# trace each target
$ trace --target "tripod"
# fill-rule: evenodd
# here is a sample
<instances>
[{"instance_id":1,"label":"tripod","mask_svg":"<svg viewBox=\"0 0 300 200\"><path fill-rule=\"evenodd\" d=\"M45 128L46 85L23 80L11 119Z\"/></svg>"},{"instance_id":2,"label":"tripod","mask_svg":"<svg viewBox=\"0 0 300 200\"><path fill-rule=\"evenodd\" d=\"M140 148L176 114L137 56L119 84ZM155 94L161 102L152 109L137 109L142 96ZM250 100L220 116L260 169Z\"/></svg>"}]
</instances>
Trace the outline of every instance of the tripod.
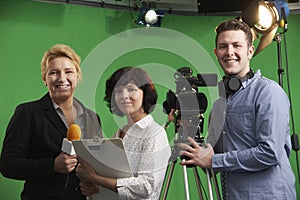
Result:
<instances>
[{"instance_id":1,"label":"tripod","mask_svg":"<svg viewBox=\"0 0 300 200\"><path fill-rule=\"evenodd\" d=\"M211 180L212 178L214 186L216 189L217 200L221 200L221 198L216 178L214 173L212 169L205 169L207 180L208 185L209 197L210 200L213 200L213 194ZM169 172L166 176L164 181L165 185L165 189L164 192L162 187L160 198L161 200L165 200L167 197L168 192L173 174L175 166L177 162L177 159L172 162L169 165L166 174L169 170ZM204 199L203 195L201 182L199 174L196 166L192 166L197 189L199 198L200 200ZM185 166L182 166L183 170L184 184L185 194L185 198L186 200L190 200L189 189L187 171L187 166L183 165Z\"/></svg>"},{"instance_id":2,"label":"tripod","mask_svg":"<svg viewBox=\"0 0 300 200\"><path fill-rule=\"evenodd\" d=\"M165 178L163 183L165 184L165 190L161 189L160 198L161 200L165 200L167 196L171 181L175 167L176 164L178 160L178 154L179 150L176 146L176 141L175 144L173 148L172 149L172 153L170 158L169 161L171 161L167 168ZM214 173L212 169L205 169L207 180L209 195L209 200L213 200L212 183L213 182L215 188L216 194L218 200L221 200L221 198L218 186L217 180ZM202 200L204 199L202 190L202 186L199 174L196 166L193 165L188 167L192 167L195 179L197 189L198 193L199 199ZM185 200L190 200L189 190L188 179L187 171L187 167L188 166L184 165L182 166L183 172L185 196ZM198 143L203 142L203 138L202 138L197 134L195 139ZM182 125L176 125L176 130L181 130L178 132L183 132L182 127ZM198 123L197 129L197 133L201 132L202 128ZM203 119L201 116L200 119L201 124L203 124ZM181 156L181 158L184 162L185 158ZM206 197L206 192L205 195Z\"/></svg>"}]
</instances>

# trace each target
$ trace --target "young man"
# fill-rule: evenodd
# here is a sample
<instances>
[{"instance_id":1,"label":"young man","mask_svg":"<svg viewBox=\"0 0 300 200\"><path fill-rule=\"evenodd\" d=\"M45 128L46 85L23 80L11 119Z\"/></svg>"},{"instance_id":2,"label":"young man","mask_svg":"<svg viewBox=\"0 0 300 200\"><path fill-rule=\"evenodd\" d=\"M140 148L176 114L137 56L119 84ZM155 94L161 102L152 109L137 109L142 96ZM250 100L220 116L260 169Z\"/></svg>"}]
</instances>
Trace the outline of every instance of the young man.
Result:
<instances>
[{"instance_id":1,"label":"young man","mask_svg":"<svg viewBox=\"0 0 300 200\"><path fill-rule=\"evenodd\" d=\"M213 148L209 143L202 148L191 138L187 139L193 145L181 144L178 145L184 150L179 153L192 159L180 162L183 165L191 164L206 168L212 168L217 172L221 172L223 199L230 199L234 200L239 199L276 199L287 200L296 199L295 184L295 178L289 162L289 155L291 147L289 125L289 101L285 93L277 83L262 76L259 70L255 73L250 69L250 61L254 52L254 47L252 43L252 36L250 28L244 23L238 20L227 20L219 25L216 30L216 48L214 51L219 63L225 74L223 80L226 91L227 104L225 121L221 133L210 133L212 134L219 135ZM214 105L213 109L217 108L218 100Z\"/></svg>"}]
</instances>

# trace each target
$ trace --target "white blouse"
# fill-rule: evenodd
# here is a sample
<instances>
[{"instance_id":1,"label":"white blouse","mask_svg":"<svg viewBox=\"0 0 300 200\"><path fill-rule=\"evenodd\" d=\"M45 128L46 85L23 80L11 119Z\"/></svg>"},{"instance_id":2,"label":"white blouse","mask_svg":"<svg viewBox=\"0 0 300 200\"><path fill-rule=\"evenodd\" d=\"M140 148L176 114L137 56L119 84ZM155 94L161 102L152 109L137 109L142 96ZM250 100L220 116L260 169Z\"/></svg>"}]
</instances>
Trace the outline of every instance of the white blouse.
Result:
<instances>
[{"instance_id":1,"label":"white blouse","mask_svg":"<svg viewBox=\"0 0 300 200\"><path fill-rule=\"evenodd\" d=\"M171 152L166 133L163 127L155 122L151 115L144 116L144 118L137 122L129 128L123 140L125 150L127 154L134 176L130 178L121 178L117 179L118 198L124 200L131 200L135 199L142 200L150 200L159 199L161 189L164 179ZM116 137L120 137L120 130L116 133Z\"/></svg>"}]
</instances>

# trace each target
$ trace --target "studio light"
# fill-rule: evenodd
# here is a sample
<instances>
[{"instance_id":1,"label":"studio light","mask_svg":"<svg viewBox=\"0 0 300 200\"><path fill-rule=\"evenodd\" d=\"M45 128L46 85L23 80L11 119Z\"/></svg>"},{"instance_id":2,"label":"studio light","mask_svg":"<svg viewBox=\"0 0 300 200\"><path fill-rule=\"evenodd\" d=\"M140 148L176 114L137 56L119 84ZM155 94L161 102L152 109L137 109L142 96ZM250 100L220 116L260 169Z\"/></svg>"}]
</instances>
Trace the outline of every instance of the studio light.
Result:
<instances>
[{"instance_id":1,"label":"studio light","mask_svg":"<svg viewBox=\"0 0 300 200\"><path fill-rule=\"evenodd\" d=\"M140 9L139 16L137 20L135 22L140 25L144 25L148 27L152 26L156 27L160 27L162 22L162 18L164 17L164 12L161 10L156 9L156 4L153 2L152 2L148 4L144 2L142 5L142 7Z\"/></svg>"},{"instance_id":2,"label":"studio light","mask_svg":"<svg viewBox=\"0 0 300 200\"><path fill-rule=\"evenodd\" d=\"M246 9L242 11L242 20L249 25L252 30L254 34L254 39L260 37L260 41L255 51L254 55L256 55L268 46L273 40L278 29L278 27L282 28L284 32L287 31L287 22L286 18L289 14L288 3L282 0L276 0L266 1L261 0L257 1L253 1ZM261 36L258 35L261 34Z\"/></svg>"}]
</instances>

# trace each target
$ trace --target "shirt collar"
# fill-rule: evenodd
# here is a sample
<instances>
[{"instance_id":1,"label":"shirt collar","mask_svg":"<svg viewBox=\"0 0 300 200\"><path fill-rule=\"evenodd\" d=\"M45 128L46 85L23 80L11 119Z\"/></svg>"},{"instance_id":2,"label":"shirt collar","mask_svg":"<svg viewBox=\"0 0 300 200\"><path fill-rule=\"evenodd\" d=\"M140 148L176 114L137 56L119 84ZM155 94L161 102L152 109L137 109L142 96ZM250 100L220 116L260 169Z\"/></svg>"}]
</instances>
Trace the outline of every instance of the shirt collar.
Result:
<instances>
[{"instance_id":1,"label":"shirt collar","mask_svg":"<svg viewBox=\"0 0 300 200\"><path fill-rule=\"evenodd\" d=\"M142 129L143 130L148 126L154 121L153 117L149 114L143 118L137 122L136 122L128 129L126 134L124 138L122 139L126 139L127 138L126 136L133 134L136 136L140 135L143 136L144 132L140 130ZM122 127L124 128L119 129L116 134L116 137L120 137L121 130L124 129L124 130L127 128ZM137 131L138 130L140 131Z\"/></svg>"},{"instance_id":2,"label":"shirt collar","mask_svg":"<svg viewBox=\"0 0 300 200\"><path fill-rule=\"evenodd\" d=\"M73 102L75 107L77 111L77 115L79 116L83 114L83 109L79 102L75 99L74 98L74 102ZM51 100L53 104L53 106L55 110L59 110L61 113L61 110L59 106L56 102L51 99Z\"/></svg>"},{"instance_id":3,"label":"shirt collar","mask_svg":"<svg viewBox=\"0 0 300 200\"><path fill-rule=\"evenodd\" d=\"M154 121L153 117L152 116L148 114L149 115L147 115L143 118L137 122L135 124L139 127L143 129L145 128Z\"/></svg>"},{"instance_id":4,"label":"shirt collar","mask_svg":"<svg viewBox=\"0 0 300 200\"><path fill-rule=\"evenodd\" d=\"M260 76L261 76L261 71L259 70L257 70L254 75L253 78L248 79L242 82L242 87L244 88L248 86L246 85L248 85L255 79Z\"/></svg>"}]
</instances>

